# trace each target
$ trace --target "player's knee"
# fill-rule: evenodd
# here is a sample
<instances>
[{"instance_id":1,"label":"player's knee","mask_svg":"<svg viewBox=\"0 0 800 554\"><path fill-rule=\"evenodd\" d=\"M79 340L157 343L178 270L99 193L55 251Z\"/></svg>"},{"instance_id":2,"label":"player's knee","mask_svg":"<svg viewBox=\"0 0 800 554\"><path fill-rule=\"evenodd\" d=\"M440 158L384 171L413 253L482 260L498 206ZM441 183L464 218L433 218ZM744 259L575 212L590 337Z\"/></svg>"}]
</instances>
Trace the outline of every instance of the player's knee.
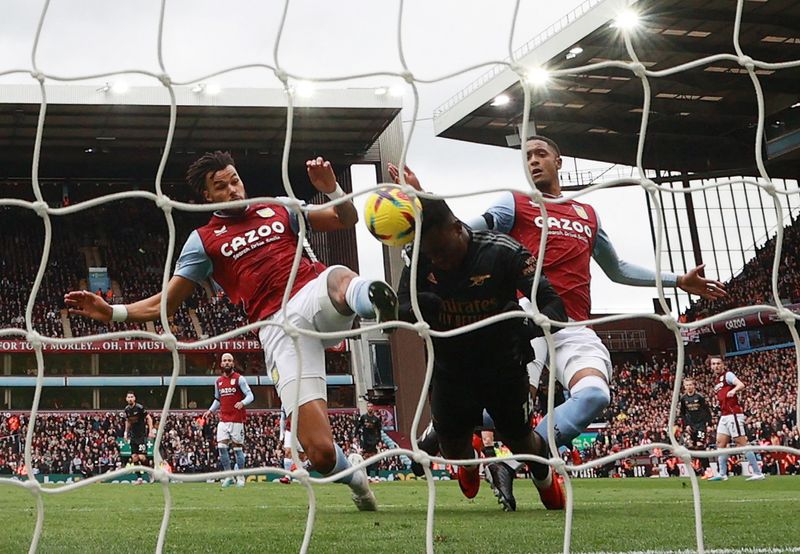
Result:
<instances>
[{"instance_id":1,"label":"player's knee","mask_svg":"<svg viewBox=\"0 0 800 554\"><path fill-rule=\"evenodd\" d=\"M580 395L580 399L587 413L595 415L599 414L610 404L610 398L609 394L601 389L594 387L590 387L581 391Z\"/></svg>"},{"instance_id":2,"label":"player's knee","mask_svg":"<svg viewBox=\"0 0 800 554\"><path fill-rule=\"evenodd\" d=\"M335 468L336 464L337 454L333 443L329 442L325 443L321 442L312 442L307 449L305 446L307 456L315 469L324 475L328 474Z\"/></svg>"},{"instance_id":3,"label":"player's knee","mask_svg":"<svg viewBox=\"0 0 800 554\"><path fill-rule=\"evenodd\" d=\"M580 401L586 412L593 415L596 415L603 411L610 403L610 390L605 380L597 376L590 376L582 379L570 390L570 395L576 400Z\"/></svg>"},{"instance_id":4,"label":"player's knee","mask_svg":"<svg viewBox=\"0 0 800 554\"><path fill-rule=\"evenodd\" d=\"M353 278L357 277L356 273L349 269L344 267L338 267L329 272L327 279L327 285L328 295L335 307L346 306L346 292L349 285Z\"/></svg>"}]
</instances>

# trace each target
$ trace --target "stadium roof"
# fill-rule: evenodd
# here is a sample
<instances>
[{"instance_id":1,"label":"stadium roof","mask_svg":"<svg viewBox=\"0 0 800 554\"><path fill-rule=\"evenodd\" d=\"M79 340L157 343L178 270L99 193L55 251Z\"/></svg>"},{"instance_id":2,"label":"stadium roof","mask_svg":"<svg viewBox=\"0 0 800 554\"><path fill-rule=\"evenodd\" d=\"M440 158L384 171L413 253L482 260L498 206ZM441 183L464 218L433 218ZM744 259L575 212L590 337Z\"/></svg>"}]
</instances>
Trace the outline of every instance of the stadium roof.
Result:
<instances>
[{"instance_id":1,"label":"stadium roof","mask_svg":"<svg viewBox=\"0 0 800 554\"><path fill-rule=\"evenodd\" d=\"M753 171L757 106L754 87L746 70L733 61L716 61L667 77L651 78L652 99L644 162L646 168L710 172ZM546 86L534 88L531 113L540 133L556 139L565 155L628 165L634 165L643 101L642 82L627 69L606 69L589 72L579 71L552 79ZM732 41L737 2L729 0L640 0L632 5L640 20L631 40L638 57L649 70L659 71L718 53L736 54ZM499 65L436 110L433 121L438 136L498 146L517 146L522 114L523 92L515 73ZM629 60L620 31L611 23L627 2L616 0L589 0L514 53L522 66L561 70L607 60ZM765 95L767 148L771 161L768 167L773 177L796 177L800 148L800 67L756 70ZM745 54L764 62L800 61L800 0L745 0L739 41ZM511 100L503 106L493 100L502 93Z\"/></svg>"},{"instance_id":2,"label":"stadium roof","mask_svg":"<svg viewBox=\"0 0 800 554\"><path fill-rule=\"evenodd\" d=\"M60 85L46 86L48 102L44 127L40 172L42 176L127 177L154 175L164 147L169 123L169 93L164 87L136 87L119 94L109 87ZM207 150L231 150L239 163L246 160L250 172L280 163L287 124L286 97L280 89L224 89L213 95L204 90L176 86L177 122L166 175L181 175L190 161ZM387 95L377 96L372 89L317 90L310 98L296 98L291 153L299 159L318 154L339 163L359 161L401 110L401 100ZM38 85L1 85L0 90L0 179L30 176L34 140L41 99Z\"/></svg>"}]
</instances>

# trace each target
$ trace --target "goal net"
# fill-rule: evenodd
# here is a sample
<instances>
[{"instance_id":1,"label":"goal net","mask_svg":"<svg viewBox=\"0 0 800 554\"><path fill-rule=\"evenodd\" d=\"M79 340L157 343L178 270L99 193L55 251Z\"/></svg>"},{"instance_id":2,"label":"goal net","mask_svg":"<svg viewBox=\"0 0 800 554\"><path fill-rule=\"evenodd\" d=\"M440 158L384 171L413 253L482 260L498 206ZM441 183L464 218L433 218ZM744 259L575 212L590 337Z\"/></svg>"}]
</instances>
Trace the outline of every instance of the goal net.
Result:
<instances>
[{"instance_id":1,"label":"goal net","mask_svg":"<svg viewBox=\"0 0 800 554\"><path fill-rule=\"evenodd\" d=\"M403 71L342 75L321 79L298 73L280 61L283 32L289 23L292 3L287 0L283 7L272 62L225 68L211 75L197 75L178 80L171 76L169 64L163 55L164 26L169 25L166 2L161 2L157 33L158 71L135 70L98 74L52 74L41 69L37 50L44 33L52 32L47 23L51 2L45 1L36 29L30 66L17 69L0 69L0 76L28 75L40 86L41 102L31 174L35 202L0 197L0 205L28 210L40 217L44 228L44 252L26 305L24 327L0 329L0 337L22 337L32 346L36 361L36 384L24 448L24 462L29 469L27 480L0 479L0 485L22 487L36 496L37 515L29 552L37 552L45 519L44 496L64 494L135 471L149 472L162 487L164 506L156 551L165 551L172 505L170 484L231 476L273 473L292 476L306 486L309 507L303 543L297 546L302 553L309 550L317 511L312 485L335 482L341 475L316 478L302 470L289 472L271 466L202 474L168 473L161 468L161 445L180 370L178 349L198 348L271 324L262 322L246 325L237 330L195 342L180 342L170 330L165 294L160 301L160 322L165 332L127 331L75 338L55 338L43 335L35 326L33 310L51 255L54 219L111 202L134 199L147 200L162 210L168 230L168 246L161 287L166 288L176 247L175 211L208 212L221 206L192 204L171 199L163 192L162 179L172 148L178 114L175 87L190 86L246 67L266 71L282 83L286 102L286 131L282 162L283 185L289 200L259 197L239 203L282 202L297 215L351 200L353 194L320 206L305 205L297 198L289 176L289 153L292 146L296 95L299 82L340 83L382 75L403 81L413 91L414 102L400 161L402 169L410 143L414 142L418 120L426 118L419 110L419 85L440 82L463 73L496 66L514 71L524 92L524 108L519 136L528 137L537 129L529 108L539 91L535 82L539 69L521 64L512 47L521 3L517 0L507 31L508 58L482 61L436 78L420 79L404 54L404 1L400 1L393 16L397 37L396 51ZM613 67L626 71L641 83L644 98L636 158L637 180L656 210L656 274L660 274L665 232L659 194L685 194L739 184L760 189L771 197L778 222L784 220L785 198L798 190L780 190L774 185L764 163L765 104L758 70L778 71L800 66L800 60L776 63L754 59L738 40L744 0L738 0L732 26L732 53L716 53L681 65L652 72L642 63L621 18L618 23L627 58L604 61L550 73L551 78L578 72L590 73ZM173 368L154 445L154 467L124 468L60 487L43 487L32 472L32 446L46 369L43 349L47 345L62 345L99 340L138 338L160 341L171 352ZM129 191L116 193L64 207L50 207L45 200L38 180L42 143L47 120L48 84L107 78L133 73L161 84L170 96L170 116L161 159L155 177L155 192ZM760 177L727 179L677 190L657 183L646 173L643 160L651 111L651 82L721 61L732 62L750 77L758 109L758 122L753 131L753 154ZM461 465L482 463L487 459L449 460L432 457L419 449L416 441L433 369L433 337L453 336L515 316L504 314L449 332L434 332L422 319L412 278L413 308L421 323L392 322L378 327L410 329L424 340L428 360L425 379L411 431L413 449L388 449L362 464L403 454L426 466L428 503L425 533L426 550L433 553L436 488L428 464L432 461ZM795 353L800 363L800 342L795 325L797 316L781 303L778 287L783 239L783 227L777 224L777 240L772 271L773 304L741 307L690 323L681 323L671 315L635 314L658 321L674 334L677 357L669 416L669 430L675 427L680 389L686 360L682 332L732 317L769 310L785 323L795 343ZM689 451L670 432L670 442L634 447L577 466L564 462L558 452L551 417L549 432L551 457L516 455L512 458L547 463L564 477L567 496L563 552L571 550L575 496L571 479L576 474L635 454L658 448L671 451L689 467L693 457L715 457L721 452ZM530 199L541 207L547 229L547 208L565 199L546 198L534 185L522 150L518 175L528 181ZM551 359L555 359L552 333L562 326L576 326L584 323L555 324L542 315L535 304L526 312L518 313L544 328ZM693 497L697 551L704 552L701 496L697 477L689 470ZM364 328L341 333L320 333L301 329L288 322L281 325L297 346L299 334L327 339L353 337L363 332ZM282 311L286 308L308 231L301 216L300 232L290 282L283 296ZM750 446L725 450L732 455L752 450L800 454L799 450L778 446ZM573 199L619 183L611 180L564 197ZM671 314L660 278L657 292L664 313ZM411 266L412 275L416 275L419 249L415 248ZM591 323L615 322L627 316L608 316ZM541 278L544 255L537 259L536 282ZM419 195L401 179L400 187L409 195ZM549 372L548 390L554 390L555 372ZM547 233L543 233L539 250L547 250ZM554 410L554 396L549 394L547 412ZM591 0L581 7L587 11L600 2ZM418 217L415 246L419 244L420 226ZM297 375L303 375L302 360Z\"/></svg>"}]
</instances>

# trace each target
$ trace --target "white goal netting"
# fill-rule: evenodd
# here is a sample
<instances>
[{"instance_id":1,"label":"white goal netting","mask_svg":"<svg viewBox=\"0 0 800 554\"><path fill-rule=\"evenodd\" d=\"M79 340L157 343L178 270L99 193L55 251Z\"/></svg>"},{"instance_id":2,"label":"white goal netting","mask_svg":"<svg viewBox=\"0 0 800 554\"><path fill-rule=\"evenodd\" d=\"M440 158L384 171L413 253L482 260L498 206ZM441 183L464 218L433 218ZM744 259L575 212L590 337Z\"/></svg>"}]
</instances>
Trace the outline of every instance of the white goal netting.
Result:
<instances>
[{"instance_id":1,"label":"white goal netting","mask_svg":"<svg viewBox=\"0 0 800 554\"><path fill-rule=\"evenodd\" d=\"M114 201L136 198L150 201L163 211L169 234L162 284L165 289L171 274L176 235L173 211L209 212L228 205L198 205L172 200L163 193L162 177L171 149L177 116L175 87L192 85L243 68L239 66L179 81L173 80L162 53L166 0L161 3L158 32L158 72L138 70L90 75L53 75L40 70L37 52L50 5L47 0L41 13L32 50L30 67L0 71L0 77L13 74L28 75L41 87L41 101L31 176L35 202L0 197L0 205L31 210L41 218L45 233L42 259L25 309L25 328L0 329L0 337L22 337L32 345L37 364L36 384L25 443L24 460L28 468L32 468L32 447L45 372L43 347L107 339L139 338L160 341L172 354L173 369L154 445L154 468L142 467L124 468L64 486L43 488L30 470L28 480L0 479L0 485L26 488L36 497L37 517L29 552L36 552L45 522L44 495L64 494L135 471L149 472L162 486L164 505L156 552L163 552L168 536L172 503L170 482L204 481L227 476L272 473L294 476L306 487L309 507L304 538L298 549L306 553L311 543L316 513L313 485L334 482L340 475L314 479L304 470L289 472L274 467L258 467L237 471L196 474L171 474L161 469L161 444L180 369L178 349L199 348L270 324L256 323L197 342L180 342L169 330L166 296L162 296L160 310L163 335L136 330L77 338L50 338L37 332L33 318L34 305L50 258L53 219ZM761 189L772 199L777 221L784 221L784 197L799 190L778 190L770 179L762 157L765 120L764 94L756 70L765 69L772 71L800 67L800 60L772 64L751 58L738 41L744 0L737 1L732 37L733 53L710 55L679 66L652 72L640 61L629 35L620 32L629 59L596 63L551 73L552 78L578 72L590 73L609 68L625 70L641 82L644 97L636 161L639 185L647 192L657 215L656 275L660 273L665 230L658 193L679 194L740 184ZM44 200L38 177L43 132L47 118L47 84L102 78L135 73L161 83L170 96L170 120L155 181L155 193L136 191L114 193L66 207L52 208ZM760 178L729 179L679 190L656 184L645 171L643 163L651 101L650 81L719 62L733 62L749 74L758 106L758 123L754 131L754 155ZM517 0L508 33L508 59L488 60L433 79L420 79L406 62L403 39L404 2L400 0L396 16L397 52L404 71L375 74L344 75L322 79L296 74L280 63L280 45L291 1L286 0L274 50L274 62L247 66L269 72L283 83L286 101L286 134L282 162L283 185L290 201L259 197L236 203L242 205L258 202L281 202L298 214L351 200L354 195L322 205L303 205L296 197L288 174L294 109L294 82L341 82L378 75L403 79L414 92L413 114L401 157L401 171L419 116L419 84L439 82L476 69L499 66L509 68L518 76L525 98L520 136L527 137L536 128L530 113L531 100L537 93L529 78L535 69L519 64L512 47L521 3ZM400 327L412 330L424 339L428 355L427 372L411 432L413 449L389 449L368 461L404 454L426 465L428 501L425 535L427 552L433 552L436 487L427 463L476 464L487 460L445 460L429 456L417 448L416 437L432 374L433 354L432 337L450 337L512 317L528 317L545 330L551 359L555 359L551 332L555 330L534 304L528 313L504 314L448 332L435 332L424 322L416 300L415 279L411 279L413 309L421 323L413 325L400 322L381 324L381 328ZM778 316L786 325L794 341L797 365L800 370L800 340L795 326L798 316L783 306L777 289L783 238L782 225L778 225L771 284L776 304L741 307L690 323L680 323L671 315L635 314L661 322L674 334L677 354L668 429L674 429L685 358L681 330L694 329L723 319L769 310ZM513 456L521 460L534 460L549 464L564 477L567 495L563 551L571 551L574 496L571 475L641 452L659 448L671 451L689 467L692 457L715 457L721 452L689 451L670 432L670 442L635 447L578 466L565 463L557 451L550 417L551 457ZM697 476L689 470L694 506L697 551L704 552L701 500ZM549 204L564 200L545 199L534 185L522 150L520 173L528 180L531 200L540 205L545 217ZM328 338L354 337L364 329L340 333L317 333L298 328L287 322L282 327L296 345L299 334ZM292 276L282 299L284 311L303 251L307 230L301 216L300 237L293 264ZM750 446L725 450L732 455L752 450L800 454L799 450L778 446ZM575 198L618 183L614 181L592 186L569 197ZM670 313L660 278L657 291L664 313ZM611 322L633 315L599 318L592 323ZM411 268L416 276L419 250L415 248ZM541 275L544 255L540 255L536 271L537 283ZM411 196L420 194L402 182L401 188ZM550 372L548 390L554 390L555 372ZM548 247L544 232L539 246L542 252ZM554 395L548 398L548 413L554 410ZM303 363L299 359L298 375L303 375Z\"/></svg>"}]
</instances>

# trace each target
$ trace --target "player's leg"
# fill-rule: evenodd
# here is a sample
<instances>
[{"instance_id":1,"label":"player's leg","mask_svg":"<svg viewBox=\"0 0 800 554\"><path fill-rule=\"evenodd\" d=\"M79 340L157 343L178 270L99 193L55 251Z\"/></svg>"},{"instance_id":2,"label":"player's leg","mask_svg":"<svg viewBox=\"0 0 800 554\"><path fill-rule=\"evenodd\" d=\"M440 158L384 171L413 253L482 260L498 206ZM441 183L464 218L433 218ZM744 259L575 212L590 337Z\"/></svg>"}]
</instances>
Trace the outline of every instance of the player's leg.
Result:
<instances>
[{"instance_id":1,"label":"player's leg","mask_svg":"<svg viewBox=\"0 0 800 554\"><path fill-rule=\"evenodd\" d=\"M229 444L230 440L229 424L221 421L219 421L217 427L217 446L220 464L224 471L230 471L232 466L230 456ZM229 487L234 483L234 479L231 477L226 477L222 480L221 484L223 488Z\"/></svg>"},{"instance_id":2,"label":"player's leg","mask_svg":"<svg viewBox=\"0 0 800 554\"><path fill-rule=\"evenodd\" d=\"M737 414L733 416L734 423L734 427L736 435L732 437L736 446L747 446L749 442L745 426L745 416L742 414ZM762 480L765 476L758 464L758 462L754 452L748 450L745 455L751 470L752 475L746 479L749 481Z\"/></svg>"},{"instance_id":3,"label":"player's leg","mask_svg":"<svg viewBox=\"0 0 800 554\"><path fill-rule=\"evenodd\" d=\"M503 443L515 454L530 454L541 455L545 447L540 438L532 430L530 424L532 405L529 393L528 377L525 371L519 371L515 376L513 368L509 368L508 377L495 381L493 393L487 397L491 400L487 406L487 410ZM514 462L513 466L506 463L492 464L488 467L498 499L506 511L516 511L516 501L513 495L513 484L519 462ZM527 463L532 472L534 467L543 465L536 463Z\"/></svg>"},{"instance_id":4,"label":"player's leg","mask_svg":"<svg viewBox=\"0 0 800 554\"><path fill-rule=\"evenodd\" d=\"M146 457L146 443L138 442L130 442L131 450L131 462L135 465L147 466ZM135 474L137 484L142 484L144 473L140 471L136 471Z\"/></svg>"},{"instance_id":5,"label":"player's leg","mask_svg":"<svg viewBox=\"0 0 800 554\"><path fill-rule=\"evenodd\" d=\"M337 473L351 467L341 448L334 442L327 414L327 389L325 375L324 343L316 338L300 334L295 341L284 332L282 327L266 326L260 332L259 337L265 352L266 366L273 368L273 378L280 398L288 417L292 418L292 429L315 470L325 475ZM342 299L329 297L331 275L341 288L341 277L348 274L351 279L355 274L339 265L326 270L294 295L287 306L286 314L292 324L301 329L328 331L350 329L354 314L347 315L346 304L340 304L341 312L333 304ZM366 472L362 470L341 478L338 482L348 484L353 491L353 499L360 510L377 510L375 499L367 484ZM282 314L278 313L271 320L277 323L283 323Z\"/></svg>"},{"instance_id":6,"label":"player's leg","mask_svg":"<svg viewBox=\"0 0 800 554\"><path fill-rule=\"evenodd\" d=\"M243 470L245 467L245 456L243 451L244 439L245 435L244 430L244 424L240 422L233 422L231 430L231 444L233 448L235 460L239 470ZM244 475L239 475L237 478L237 487L244 487L246 480Z\"/></svg>"},{"instance_id":7,"label":"player's leg","mask_svg":"<svg viewBox=\"0 0 800 554\"><path fill-rule=\"evenodd\" d=\"M302 403L297 410L297 424L292 428L298 433L297 437L314 469L326 476L342 472L364 460L357 453L346 458L342 449L334 440L327 413L327 404L325 399L319 398ZM340 483L347 484L353 492L353 500L360 511L377 511L377 503L373 494L368 485L368 480L364 468L336 480ZM323 392L325 384L323 379L322 384ZM285 388L292 390L290 386Z\"/></svg>"},{"instance_id":8,"label":"player's leg","mask_svg":"<svg viewBox=\"0 0 800 554\"><path fill-rule=\"evenodd\" d=\"M440 454L439 438L437 433L433 426L433 422L431 421L420 436L418 437L417 442L419 449L432 456L436 456ZM412 460L411 469L415 476L420 477L424 476L424 469L422 464Z\"/></svg>"},{"instance_id":9,"label":"player's leg","mask_svg":"<svg viewBox=\"0 0 800 554\"><path fill-rule=\"evenodd\" d=\"M398 301L395 293L387 283L358 276L355 272L343 266L332 266L322 273L318 279L325 286L318 286L317 293L320 309L314 313L314 326L321 331L331 331L346 330L351 327L353 314L369 319L376 319L379 323L397 319Z\"/></svg>"},{"instance_id":10,"label":"player's leg","mask_svg":"<svg viewBox=\"0 0 800 554\"><path fill-rule=\"evenodd\" d=\"M362 455L364 459L369 459L378 455L377 445L368 444L362 447ZM374 462L366 467L368 477L371 481L378 480L379 473L378 466L378 462Z\"/></svg>"},{"instance_id":11,"label":"player's leg","mask_svg":"<svg viewBox=\"0 0 800 554\"><path fill-rule=\"evenodd\" d=\"M717 450L722 449L728 446L731 437L728 431L727 418L729 416L721 416L718 424L717 435ZM728 460L729 456L726 454L720 454L718 457L718 474L708 480L710 481L723 481L728 479Z\"/></svg>"},{"instance_id":12,"label":"player's leg","mask_svg":"<svg viewBox=\"0 0 800 554\"><path fill-rule=\"evenodd\" d=\"M706 441L705 426L698 426L696 427L689 427L691 440L695 449L700 450L706 450ZM709 458L705 457L698 458L701 471L702 479L706 479L710 477L709 472Z\"/></svg>"},{"instance_id":13,"label":"player's leg","mask_svg":"<svg viewBox=\"0 0 800 554\"><path fill-rule=\"evenodd\" d=\"M612 369L609 353L595 332L585 327L563 329L553 335L555 346L555 364L556 378L569 392L570 397L562 404L556 407L552 416L555 420L556 445L570 445L573 438L577 437L610 403L610 392L609 385ZM550 413L536 426L536 432L548 443L547 429ZM544 341L542 337L535 341Z\"/></svg>"},{"instance_id":14,"label":"player's leg","mask_svg":"<svg viewBox=\"0 0 800 554\"><path fill-rule=\"evenodd\" d=\"M475 400L482 395L470 382L449 380L434 373L430 396L432 420L434 428L437 433L442 456L449 459L475 459L475 452L472 445L473 428L481 421L482 408ZM458 466L458 480L462 493L468 498L473 498L477 495L480 485L479 465Z\"/></svg>"},{"instance_id":15,"label":"player's leg","mask_svg":"<svg viewBox=\"0 0 800 554\"><path fill-rule=\"evenodd\" d=\"M288 415L292 420L292 428L309 461L315 470L326 476L348 470L352 464L346 457L342 449L334 440L327 412L326 383L324 378L310 377L292 381L281 388L279 393L283 402L294 402L296 391L299 385L301 397L296 419L291 408L286 409ZM368 486L366 472L362 469L339 479L337 482L349 485L353 492L353 499L359 510L377 510L377 504L373 495Z\"/></svg>"},{"instance_id":16,"label":"player's leg","mask_svg":"<svg viewBox=\"0 0 800 554\"><path fill-rule=\"evenodd\" d=\"M484 408L482 416L482 424L480 428L481 448L484 457L490 458L495 456L495 424L492 418Z\"/></svg>"},{"instance_id":17,"label":"player's leg","mask_svg":"<svg viewBox=\"0 0 800 554\"><path fill-rule=\"evenodd\" d=\"M610 403L610 392L609 385L612 369L609 353L596 334L586 327L563 329L553 335L555 346L555 360L553 365L556 373L556 380L569 391L569 398L563 403L557 406L552 414L547 414L537 426L535 432L542 440L545 447L545 456L549 455L548 423L550 418L554 419L555 442L557 446L567 446L597 418ZM545 505L551 509L563 508L563 504L559 507L564 497L559 475L555 477L548 466L544 477L542 469L535 464L532 468L534 482ZM546 342L543 337L534 341Z\"/></svg>"}]
</instances>

